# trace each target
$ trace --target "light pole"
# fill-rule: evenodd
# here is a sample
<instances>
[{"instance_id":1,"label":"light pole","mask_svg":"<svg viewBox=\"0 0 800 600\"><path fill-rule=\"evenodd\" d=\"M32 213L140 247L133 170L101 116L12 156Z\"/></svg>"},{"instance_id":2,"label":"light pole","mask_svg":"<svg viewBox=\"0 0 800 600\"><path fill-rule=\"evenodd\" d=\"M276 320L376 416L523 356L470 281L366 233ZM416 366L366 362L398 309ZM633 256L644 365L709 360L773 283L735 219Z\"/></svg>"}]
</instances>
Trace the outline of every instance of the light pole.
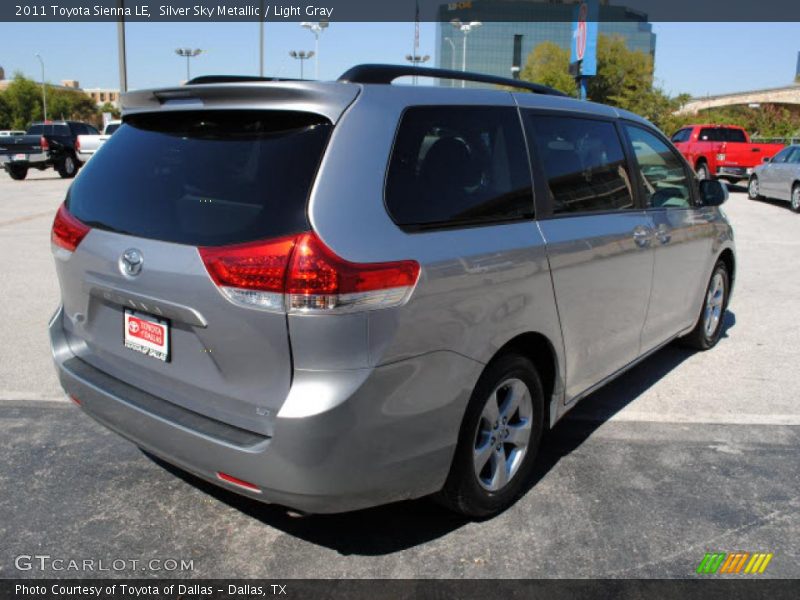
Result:
<instances>
[{"instance_id":1,"label":"light pole","mask_svg":"<svg viewBox=\"0 0 800 600\"><path fill-rule=\"evenodd\" d=\"M264 10L264 0L261 0L260 5L260 21L259 44L259 76L263 78L264 74L264 17L265 19Z\"/></svg>"},{"instance_id":2,"label":"light pole","mask_svg":"<svg viewBox=\"0 0 800 600\"><path fill-rule=\"evenodd\" d=\"M124 16L121 16L117 23L118 41L118 59L119 65L120 93L127 93L127 76L126 53L125 26ZM124 13L124 0L119 0L119 8L121 9L121 13Z\"/></svg>"},{"instance_id":3,"label":"light pole","mask_svg":"<svg viewBox=\"0 0 800 600\"><path fill-rule=\"evenodd\" d=\"M321 21L317 22L300 22L301 27L308 29L315 37L315 48L314 53L317 57L315 60L315 79L319 80L319 38L321 34L329 25L329 21Z\"/></svg>"},{"instance_id":4,"label":"light pole","mask_svg":"<svg viewBox=\"0 0 800 600\"><path fill-rule=\"evenodd\" d=\"M455 70L455 55L456 53L455 44L452 38L448 37L444 37L444 40L450 44L451 48L451 57L450 66L451 70ZM454 87L454 81L450 80L450 87Z\"/></svg>"},{"instance_id":5,"label":"light pole","mask_svg":"<svg viewBox=\"0 0 800 600\"><path fill-rule=\"evenodd\" d=\"M456 29L462 32L463 36L462 63L462 71L466 72L467 37L469 33L481 26L483 22L477 21L473 21L466 24L458 19L454 19L449 23ZM462 79L462 87L465 87L466 82Z\"/></svg>"},{"instance_id":6,"label":"light pole","mask_svg":"<svg viewBox=\"0 0 800 600\"><path fill-rule=\"evenodd\" d=\"M315 51L290 51L289 54L292 58L300 60L300 79L303 80L304 78L304 61L311 58L315 56Z\"/></svg>"},{"instance_id":7,"label":"light pole","mask_svg":"<svg viewBox=\"0 0 800 600\"><path fill-rule=\"evenodd\" d=\"M46 122L47 120L47 105L46 96L45 73L44 63L40 54L37 53L35 56L39 60L41 67L42 90L43 100L43 121Z\"/></svg>"},{"instance_id":8,"label":"light pole","mask_svg":"<svg viewBox=\"0 0 800 600\"><path fill-rule=\"evenodd\" d=\"M187 82L191 79L190 72L190 59L195 57L202 53L202 49L179 48L175 50L176 54L182 57L186 57L186 72Z\"/></svg>"},{"instance_id":9,"label":"light pole","mask_svg":"<svg viewBox=\"0 0 800 600\"><path fill-rule=\"evenodd\" d=\"M425 63L430 59L430 55L413 55L409 54L404 57L407 61L411 62L414 67L418 66L421 63ZM418 78L416 74L412 77L413 85L417 85Z\"/></svg>"}]
</instances>

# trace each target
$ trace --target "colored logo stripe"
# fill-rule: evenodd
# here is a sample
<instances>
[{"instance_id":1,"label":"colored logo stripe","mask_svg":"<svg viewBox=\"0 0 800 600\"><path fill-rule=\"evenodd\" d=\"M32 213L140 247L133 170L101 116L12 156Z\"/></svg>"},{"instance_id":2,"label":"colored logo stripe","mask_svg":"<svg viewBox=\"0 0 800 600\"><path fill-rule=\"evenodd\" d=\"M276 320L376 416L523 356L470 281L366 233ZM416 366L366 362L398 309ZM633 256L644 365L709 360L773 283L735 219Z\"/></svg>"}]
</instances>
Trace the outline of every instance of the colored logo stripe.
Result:
<instances>
[{"instance_id":1,"label":"colored logo stripe","mask_svg":"<svg viewBox=\"0 0 800 600\"><path fill-rule=\"evenodd\" d=\"M735 552L733 553L706 553L696 570L697 574L739 574L743 572L745 574L760 574L765 572L767 566L773 557L773 553L761 553Z\"/></svg>"}]
</instances>

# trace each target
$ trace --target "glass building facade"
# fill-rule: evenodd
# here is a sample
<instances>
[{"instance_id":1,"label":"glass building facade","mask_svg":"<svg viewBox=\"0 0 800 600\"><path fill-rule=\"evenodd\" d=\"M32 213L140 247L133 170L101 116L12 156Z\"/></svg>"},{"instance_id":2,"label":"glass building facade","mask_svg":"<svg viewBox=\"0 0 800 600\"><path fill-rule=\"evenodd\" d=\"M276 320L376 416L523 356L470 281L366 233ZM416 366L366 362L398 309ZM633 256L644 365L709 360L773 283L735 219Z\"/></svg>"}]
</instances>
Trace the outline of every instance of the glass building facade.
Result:
<instances>
[{"instance_id":1,"label":"glass building facade","mask_svg":"<svg viewBox=\"0 0 800 600\"><path fill-rule=\"evenodd\" d=\"M569 51L572 40L572 20L576 4L557 0L477 0L479 1L444 4L439 7L436 39L435 63L438 68L461 70L464 58L463 47L464 35L449 23L456 18L463 22L481 21L483 25L469 32L467 37L466 70L511 78L516 52L521 68L525 65L527 58L536 46L545 41L553 42ZM655 56L656 37L646 15L620 6L611 6L601 0L598 34L622 36L629 48ZM448 81L442 81L442 85L453 85Z\"/></svg>"}]
</instances>

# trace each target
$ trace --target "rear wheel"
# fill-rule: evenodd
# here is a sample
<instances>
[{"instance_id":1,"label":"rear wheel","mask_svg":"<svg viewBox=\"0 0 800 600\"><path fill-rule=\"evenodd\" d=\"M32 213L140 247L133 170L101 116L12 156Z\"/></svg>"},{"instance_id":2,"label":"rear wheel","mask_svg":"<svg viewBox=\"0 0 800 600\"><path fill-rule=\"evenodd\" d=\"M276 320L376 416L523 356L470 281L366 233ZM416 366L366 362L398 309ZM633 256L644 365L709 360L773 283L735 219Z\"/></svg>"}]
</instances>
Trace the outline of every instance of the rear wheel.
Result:
<instances>
[{"instance_id":1,"label":"rear wheel","mask_svg":"<svg viewBox=\"0 0 800 600\"><path fill-rule=\"evenodd\" d=\"M702 162L697 165L696 171L697 177L700 181L710 179L710 172L706 163Z\"/></svg>"},{"instance_id":2,"label":"rear wheel","mask_svg":"<svg viewBox=\"0 0 800 600\"><path fill-rule=\"evenodd\" d=\"M75 157L71 154L67 154L56 168L61 178L72 178L76 175L78 168L78 163Z\"/></svg>"},{"instance_id":3,"label":"rear wheel","mask_svg":"<svg viewBox=\"0 0 800 600\"><path fill-rule=\"evenodd\" d=\"M707 288L703 306L699 319L693 331L681 340L686 345L699 350L706 350L715 346L721 337L725 312L727 307L730 287L730 277L725 263L721 259L716 264Z\"/></svg>"},{"instance_id":4,"label":"rear wheel","mask_svg":"<svg viewBox=\"0 0 800 600\"><path fill-rule=\"evenodd\" d=\"M793 187L791 197L790 205L792 210L797 213L800 213L800 183L796 183Z\"/></svg>"},{"instance_id":5,"label":"rear wheel","mask_svg":"<svg viewBox=\"0 0 800 600\"><path fill-rule=\"evenodd\" d=\"M7 165L7 170L11 178L15 180L23 180L26 178L28 171L28 166L11 165Z\"/></svg>"},{"instance_id":6,"label":"rear wheel","mask_svg":"<svg viewBox=\"0 0 800 600\"><path fill-rule=\"evenodd\" d=\"M759 184L757 176L753 175L750 179L748 185L748 197L752 200L758 200L762 198L759 192Z\"/></svg>"},{"instance_id":7,"label":"rear wheel","mask_svg":"<svg viewBox=\"0 0 800 600\"><path fill-rule=\"evenodd\" d=\"M539 375L529 359L515 354L508 354L497 358L487 367L475 387L464 418L456 451L448 478L437 500L452 510L473 518L485 517L498 513L512 504L524 490L535 460L544 426L544 395Z\"/></svg>"}]
</instances>

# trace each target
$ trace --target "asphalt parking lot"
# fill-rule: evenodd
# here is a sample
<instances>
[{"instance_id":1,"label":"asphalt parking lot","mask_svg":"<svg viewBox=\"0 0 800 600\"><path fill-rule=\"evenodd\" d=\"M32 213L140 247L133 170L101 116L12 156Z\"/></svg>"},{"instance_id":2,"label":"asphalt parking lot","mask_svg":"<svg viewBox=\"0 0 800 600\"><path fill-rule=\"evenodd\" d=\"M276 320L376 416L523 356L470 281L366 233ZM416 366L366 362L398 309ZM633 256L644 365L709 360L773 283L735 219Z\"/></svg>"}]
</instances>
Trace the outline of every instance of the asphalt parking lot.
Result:
<instances>
[{"instance_id":1,"label":"asphalt parking lot","mask_svg":"<svg viewBox=\"0 0 800 600\"><path fill-rule=\"evenodd\" d=\"M535 483L514 507L490 521L464 522L423 499L344 515L298 517L278 508L253 503L163 467L94 422L62 397L50 360L45 326L59 299L49 248L49 227L69 183L48 170L17 183L0 171L0 297L4 310L0 332L0 577L80 577L93 573L15 568L15 557L23 554L96 561L168 559L193 561L192 571L124 569L119 576L436 578L521 577L692 577L705 552L770 552L775 555L762 577L800 577L800 321L800 218L779 202L750 202L737 187L725 209L737 230L738 276L723 339L715 350L698 354L671 345L587 399L546 440Z\"/></svg>"}]
</instances>

